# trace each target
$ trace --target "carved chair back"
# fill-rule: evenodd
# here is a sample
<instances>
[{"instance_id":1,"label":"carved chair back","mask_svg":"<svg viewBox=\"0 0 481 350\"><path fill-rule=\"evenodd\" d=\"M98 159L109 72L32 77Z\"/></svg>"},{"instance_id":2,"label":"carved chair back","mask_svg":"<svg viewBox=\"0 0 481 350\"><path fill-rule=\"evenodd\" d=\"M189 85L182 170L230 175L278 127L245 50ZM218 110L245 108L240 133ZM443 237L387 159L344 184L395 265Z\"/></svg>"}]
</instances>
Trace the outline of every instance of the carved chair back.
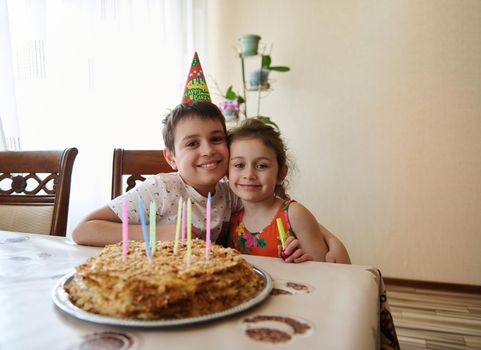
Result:
<instances>
[{"instance_id":1,"label":"carved chair back","mask_svg":"<svg viewBox=\"0 0 481 350\"><path fill-rule=\"evenodd\" d=\"M113 155L112 188L111 197L112 199L133 188L140 182L145 181L146 177L160 173L168 173L174 171L164 158L163 150L127 150L116 148Z\"/></svg>"},{"instance_id":2,"label":"carved chair back","mask_svg":"<svg viewBox=\"0 0 481 350\"><path fill-rule=\"evenodd\" d=\"M77 148L67 148L63 150L45 151L0 151L0 229L16 231L48 234L59 236L66 236L72 170L75 159L78 153Z\"/></svg>"}]
</instances>

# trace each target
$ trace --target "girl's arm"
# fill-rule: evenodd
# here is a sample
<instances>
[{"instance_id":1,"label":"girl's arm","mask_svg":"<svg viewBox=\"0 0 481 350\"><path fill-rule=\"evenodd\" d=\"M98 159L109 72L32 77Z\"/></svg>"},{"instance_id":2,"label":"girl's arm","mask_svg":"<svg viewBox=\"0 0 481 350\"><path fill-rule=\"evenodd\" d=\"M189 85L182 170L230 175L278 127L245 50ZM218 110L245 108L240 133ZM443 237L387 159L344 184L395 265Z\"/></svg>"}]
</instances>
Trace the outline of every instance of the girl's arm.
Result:
<instances>
[{"instance_id":1,"label":"girl's arm","mask_svg":"<svg viewBox=\"0 0 481 350\"><path fill-rule=\"evenodd\" d=\"M78 224L72 233L72 239L77 243L82 245L101 246L108 244L116 243L121 241L122 224L119 218L108 206L104 206L90 214ZM157 240L174 240L175 236L175 225L157 225ZM129 240L143 240L142 228L140 224L129 224L128 230L129 234Z\"/></svg>"},{"instance_id":2,"label":"girl's arm","mask_svg":"<svg viewBox=\"0 0 481 350\"><path fill-rule=\"evenodd\" d=\"M325 261L326 253L329 251L325 240L321 228L313 214L301 204L297 202L294 202L290 204L288 211L289 219L292 228L296 235L303 253L306 254L314 260L319 261ZM286 260L288 263L289 256Z\"/></svg>"}]
</instances>

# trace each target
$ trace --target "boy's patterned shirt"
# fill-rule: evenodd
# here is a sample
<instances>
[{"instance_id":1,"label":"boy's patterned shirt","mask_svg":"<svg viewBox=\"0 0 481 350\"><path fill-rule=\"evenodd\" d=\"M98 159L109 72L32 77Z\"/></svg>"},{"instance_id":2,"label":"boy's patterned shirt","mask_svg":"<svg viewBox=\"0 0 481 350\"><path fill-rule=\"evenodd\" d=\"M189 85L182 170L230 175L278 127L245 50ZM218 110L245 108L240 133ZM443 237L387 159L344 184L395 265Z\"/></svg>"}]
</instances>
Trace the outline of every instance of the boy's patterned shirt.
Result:
<instances>
[{"instance_id":1,"label":"boy's patterned shirt","mask_svg":"<svg viewBox=\"0 0 481 350\"><path fill-rule=\"evenodd\" d=\"M139 223L138 204L139 195L142 200L145 213L146 221L149 222L150 214L149 212L150 202L154 201L157 209L156 214L156 223L161 225L164 224L175 224L177 219L179 196L185 201L190 197L192 201L192 225L200 229L205 233L205 228L206 208L207 198L198 193L194 188L186 184L178 173L163 173L152 176L148 178L141 184L124 194L110 201L108 205L116 214L121 219L121 203L126 199L128 206L128 215L129 223ZM224 224L227 228L232 213L241 209L242 205L240 199L234 195L225 179L221 179L217 184L215 190L215 194L212 194L211 215L211 239L214 243L222 230Z\"/></svg>"}]
</instances>

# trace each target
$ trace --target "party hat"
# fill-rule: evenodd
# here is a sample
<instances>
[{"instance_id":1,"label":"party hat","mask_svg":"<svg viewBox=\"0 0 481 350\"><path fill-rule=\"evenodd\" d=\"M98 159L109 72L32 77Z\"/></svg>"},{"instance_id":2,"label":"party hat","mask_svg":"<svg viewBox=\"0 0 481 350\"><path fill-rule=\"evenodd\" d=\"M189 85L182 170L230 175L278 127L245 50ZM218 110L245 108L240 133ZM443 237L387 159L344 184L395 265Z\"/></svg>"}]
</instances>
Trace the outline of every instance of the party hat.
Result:
<instances>
[{"instance_id":1,"label":"party hat","mask_svg":"<svg viewBox=\"0 0 481 350\"><path fill-rule=\"evenodd\" d=\"M183 96L182 103L183 104L193 101L200 100L209 101L210 103L211 99L206 82L200 62L198 56L197 52L195 52L187 80Z\"/></svg>"}]
</instances>

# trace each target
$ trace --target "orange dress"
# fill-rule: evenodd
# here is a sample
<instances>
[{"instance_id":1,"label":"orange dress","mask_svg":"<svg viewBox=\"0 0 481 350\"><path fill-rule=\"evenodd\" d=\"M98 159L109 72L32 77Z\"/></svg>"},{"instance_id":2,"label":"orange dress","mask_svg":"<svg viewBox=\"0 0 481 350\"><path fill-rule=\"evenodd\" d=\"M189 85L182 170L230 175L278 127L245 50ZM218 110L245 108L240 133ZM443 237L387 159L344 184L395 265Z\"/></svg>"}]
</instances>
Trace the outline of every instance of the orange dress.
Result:
<instances>
[{"instance_id":1,"label":"orange dress","mask_svg":"<svg viewBox=\"0 0 481 350\"><path fill-rule=\"evenodd\" d=\"M231 222L230 237L230 245L240 252L244 254L264 256L274 257L278 257L278 245L281 245L281 242L277 226L276 219L281 217L286 233L286 238L290 236L296 237L289 222L288 211L289 206L294 200L286 199L280 206L271 222L261 232L251 232L243 225L244 210L242 210L233 215Z\"/></svg>"}]
</instances>

